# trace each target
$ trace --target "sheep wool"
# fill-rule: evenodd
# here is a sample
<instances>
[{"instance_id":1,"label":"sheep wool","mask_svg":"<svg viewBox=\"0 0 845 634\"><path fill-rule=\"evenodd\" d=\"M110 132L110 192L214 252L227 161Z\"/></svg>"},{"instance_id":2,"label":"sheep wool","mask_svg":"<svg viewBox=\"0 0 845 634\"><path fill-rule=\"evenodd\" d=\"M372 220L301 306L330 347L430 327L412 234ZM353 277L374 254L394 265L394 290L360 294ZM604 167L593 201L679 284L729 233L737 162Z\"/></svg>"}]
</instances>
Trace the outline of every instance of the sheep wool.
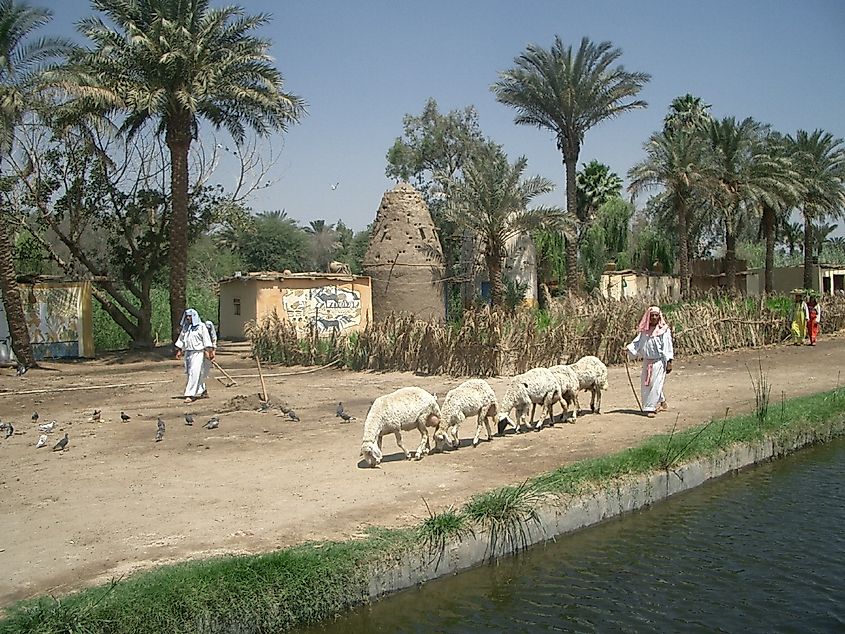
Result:
<instances>
[{"instance_id":1,"label":"sheep wool","mask_svg":"<svg viewBox=\"0 0 845 634\"><path fill-rule=\"evenodd\" d=\"M457 448L459 444L459 426L467 416L476 415L477 419L476 432L472 443L474 447L478 445L482 424L486 427L488 441L492 440L492 435L489 418L495 418L498 411L498 404L496 396L488 382L482 379L469 379L447 393L441 411L441 422L435 434L435 442L439 448L442 444L447 444L453 448Z\"/></svg>"},{"instance_id":2,"label":"sheep wool","mask_svg":"<svg viewBox=\"0 0 845 634\"><path fill-rule=\"evenodd\" d=\"M601 360L594 356L585 356L580 359L570 366L574 370L579 382L579 390L588 391L592 392L591 403L591 411L600 414L602 392L608 389L608 372L607 367ZM576 407L579 407L578 403L576 397Z\"/></svg>"}]
</instances>

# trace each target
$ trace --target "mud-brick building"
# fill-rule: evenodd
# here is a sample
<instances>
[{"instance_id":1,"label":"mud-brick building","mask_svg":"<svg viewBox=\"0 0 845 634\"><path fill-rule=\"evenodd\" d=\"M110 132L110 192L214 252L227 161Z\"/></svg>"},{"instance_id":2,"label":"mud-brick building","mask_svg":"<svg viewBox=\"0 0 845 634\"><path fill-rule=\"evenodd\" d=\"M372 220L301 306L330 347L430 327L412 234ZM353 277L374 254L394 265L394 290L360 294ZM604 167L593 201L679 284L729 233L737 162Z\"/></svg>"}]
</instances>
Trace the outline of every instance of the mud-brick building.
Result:
<instances>
[{"instance_id":1,"label":"mud-brick building","mask_svg":"<svg viewBox=\"0 0 845 634\"><path fill-rule=\"evenodd\" d=\"M427 205L418 191L407 183L400 183L392 190L385 193L377 212L363 264L364 273L372 279L373 319L381 320L393 311L410 313L424 319L445 319L445 289L443 281L445 270L443 255L437 233Z\"/></svg>"},{"instance_id":2,"label":"mud-brick building","mask_svg":"<svg viewBox=\"0 0 845 634\"><path fill-rule=\"evenodd\" d=\"M220 281L219 308L219 337L228 340L241 340L246 338L245 327L248 322L259 322L274 312L294 325L300 335L341 333L346 334L364 329L372 319L372 296L369 277L310 272L302 273L278 272L255 272L246 274L238 274Z\"/></svg>"}]
</instances>

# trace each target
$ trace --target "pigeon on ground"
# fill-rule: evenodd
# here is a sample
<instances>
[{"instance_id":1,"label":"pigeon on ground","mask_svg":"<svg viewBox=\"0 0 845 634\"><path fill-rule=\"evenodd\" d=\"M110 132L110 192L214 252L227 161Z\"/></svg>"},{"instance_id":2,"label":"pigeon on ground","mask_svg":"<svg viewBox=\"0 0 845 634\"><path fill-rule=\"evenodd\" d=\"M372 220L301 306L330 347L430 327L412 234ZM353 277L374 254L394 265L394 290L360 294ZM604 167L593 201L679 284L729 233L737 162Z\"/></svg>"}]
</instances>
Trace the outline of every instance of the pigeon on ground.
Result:
<instances>
[{"instance_id":1,"label":"pigeon on ground","mask_svg":"<svg viewBox=\"0 0 845 634\"><path fill-rule=\"evenodd\" d=\"M287 405L287 403L286 403L280 406L280 410L282 412L280 413L288 415L291 410Z\"/></svg>"},{"instance_id":2,"label":"pigeon on ground","mask_svg":"<svg viewBox=\"0 0 845 634\"><path fill-rule=\"evenodd\" d=\"M288 418L292 421L296 422L300 422L300 419L292 409L290 409L287 413Z\"/></svg>"},{"instance_id":3,"label":"pigeon on ground","mask_svg":"<svg viewBox=\"0 0 845 634\"><path fill-rule=\"evenodd\" d=\"M55 427L56 423L56 421L52 421L47 423L39 425L39 431L46 433L48 433L52 432Z\"/></svg>"},{"instance_id":4,"label":"pigeon on ground","mask_svg":"<svg viewBox=\"0 0 845 634\"><path fill-rule=\"evenodd\" d=\"M157 432L155 438L155 442L159 442L162 441L165 433L165 422L159 417L157 420Z\"/></svg>"},{"instance_id":5,"label":"pigeon on ground","mask_svg":"<svg viewBox=\"0 0 845 634\"><path fill-rule=\"evenodd\" d=\"M216 429L219 425L219 418L215 415L204 424L203 427L209 429Z\"/></svg>"},{"instance_id":6,"label":"pigeon on ground","mask_svg":"<svg viewBox=\"0 0 845 634\"><path fill-rule=\"evenodd\" d=\"M341 417L345 410L342 402L338 402L336 409L336 417Z\"/></svg>"},{"instance_id":7,"label":"pigeon on ground","mask_svg":"<svg viewBox=\"0 0 845 634\"><path fill-rule=\"evenodd\" d=\"M48 438L46 434L41 434L39 438L37 443L36 448L40 448L46 446Z\"/></svg>"},{"instance_id":8,"label":"pigeon on ground","mask_svg":"<svg viewBox=\"0 0 845 634\"><path fill-rule=\"evenodd\" d=\"M344 422L350 422L351 420L355 420L355 417L351 415L346 412L343 412L339 414L339 416L343 421Z\"/></svg>"},{"instance_id":9,"label":"pigeon on ground","mask_svg":"<svg viewBox=\"0 0 845 634\"><path fill-rule=\"evenodd\" d=\"M259 411L263 413L269 412L271 405L272 404L268 401L261 401L259 405Z\"/></svg>"},{"instance_id":10,"label":"pigeon on ground","mask_svg":"<svg viewBox=\"0 0 845 634\"><path fill-rule=\"evenodd\" d=\"M194 417L192 413L185 412L184 416L185 420L185 424L189 426L192 426L194 421Z\"/></svg>"},{"instance_id":11,"label":"pigeon on ground","mask_svg":"<svg viewBox=\"0 0 845 634\"><path fill-rule=\"evenodd\" d=\"M121 411L120 417L123 422L128 422L131 418L130 416L125 413L126 412Z\"/></svg>"},{"instance_id":12,"label":"pigeon on ground","mask_svg":"<svg viewBox=\"0 0 845 634\"><path fill-rule=\"evenodd\" d=\"M100 421L101 419L101 410L99 409L94 409L94 410L91 417L91 421L93 422Z\"/></svg>"},{"instance_id":13,"label":"pigeon on ground","mask_svg":"<svg viewBox=\"0 0 845 634\"><path fill-rule=\"evenodd\" d=\"M16 375L18 376L22 376L28 371L28 367L22 364L18 364L16 371Z\"/></svg>"},{"instance_id":14,"label":"pigeon on ground","mask_svg":"<svg viewBox=\"0 0 845 634\"><path fill-rule=\"evenodd\" d=\"M67 433L65 433L64 437L56 443L57 444L53 447L53 451L63 451L66 447L68 443L69 439Z\"/></svg>"},{"instance_id":15,"label":"pigeon on ground","mask_svg":"<svg viewBox=\"0 0 845 634\"><path fill-rule=\"evenodd\" d=\"M37 411L32 413L31 419L33 422L37 422L39 418L39 415Z\"/></svg>"},{"instance_id":16,"label":"pigeon on ground","mask_svg":"<svg viewBox=\"0 0 845 634\"><path fill-rule=\"evenodd\" d=\"M7 423L6 432L4 438L7 439L11 437L14 433L14 428L12 424L11 423Z\"/></svg>"}]
</instances>

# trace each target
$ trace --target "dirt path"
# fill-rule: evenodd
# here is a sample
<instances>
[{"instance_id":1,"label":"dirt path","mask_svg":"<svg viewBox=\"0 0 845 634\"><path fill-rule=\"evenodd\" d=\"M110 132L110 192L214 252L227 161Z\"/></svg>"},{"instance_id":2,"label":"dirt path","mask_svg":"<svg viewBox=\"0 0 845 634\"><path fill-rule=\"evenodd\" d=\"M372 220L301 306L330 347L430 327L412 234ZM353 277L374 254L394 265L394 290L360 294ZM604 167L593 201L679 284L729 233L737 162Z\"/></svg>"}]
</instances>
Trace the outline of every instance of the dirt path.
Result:
<instances>
[{"instance_id":1,"label":"dirt path","mask_svg":"<svg viewBox=\"0 0 845 634\"><path fill-rule=\"evenodd\" d=\"M677 415L679 428L754 406L749 371L761 357L773 386L772 401L836 387L845 364L845 336L826 337L816 348L787 346L678 360L665 390L672 410L651 420L632 413L636 406L623 368L612 368L602 416L585 414L576 425L560 425L535 433L507 437L414 462L404 462L390 436L384 442L386 458L380 469L362 469L358 464L363 419L373 398L402 386L418 385L442 396L461 381L446 377L419 377L405 373L361 373L333 370L267 380L271 399L293 405L302 422L294 423L272 414L244 411L222 414L219 429L208 431L200 425L236 395L257 395L259 379L241 379L238 386L228 389L211 379L211 397L190 407L199 421L191 428L183 423L183 376L178 362L161 357L115 357L80 363L56 363L17 379L10 370L0 370L0 391L171 380L137 387L22 395L0 394L0 418L15 422L16 435L0 444L0 605L37 594L56 594L156 564L210 554L260 552L308 540L352 537L366 525L399 526L426 516L423 496L435 510L462 502L474 494L582 459L621 450L656 432L671 429ZM243 346L228 346L217 359L231 374L255 374ZM38 431L29 418L36 409L41 421L59 421L47 447L36 450ZM359 419L343 425L334 413L339 399ZM67 452L53 453L49 448L67 431L71 437ZM158 415L168 423L164 442L153 443ZM101 423L85 422L95 407L104 410ZM474 432L473 420L460 429L465 445ZM501 398L507 379L495 379L490 382ZM127 424L120 421L121 409L133 416ZM290 372L290 368L267 368L265 372Z\"/></svg>"}]
</instances>

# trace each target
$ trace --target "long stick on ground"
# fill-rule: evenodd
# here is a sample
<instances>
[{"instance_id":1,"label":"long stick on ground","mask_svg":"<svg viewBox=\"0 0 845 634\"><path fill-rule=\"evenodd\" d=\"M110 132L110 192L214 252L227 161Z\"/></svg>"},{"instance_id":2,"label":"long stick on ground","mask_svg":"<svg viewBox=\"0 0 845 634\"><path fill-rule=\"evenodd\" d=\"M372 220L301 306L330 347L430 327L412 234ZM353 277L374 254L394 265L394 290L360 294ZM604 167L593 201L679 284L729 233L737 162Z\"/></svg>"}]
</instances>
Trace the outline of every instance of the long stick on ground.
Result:
<instances>
[{"instance_id":1,"label":"long stick on ground","mask_svg":"<svg viewBox=\"0 0 845 634\"><path fill-rule=\"evenodd\" d=\"M633 383L630 371L627 354L626 352L625 359L625 363L626 371L630 386L634 395L640 411L642 414L643 409L638 395Z\"/></svg>"},{"instance_id":2,"label":"long stick on ground","mask_svg":"<svg viewBox=\"0 0 845 634\"><path fill-rule=\"evenodd\" d=\"M138 383L123 383L102 385L80 386L76 386L61 388L38 389L17 391L0 391L0 397L5 396L13 396L33 394L61 392L74 391L79 391L114 388L134 387L165 383L171 383L172 379Z\"/></svg>"},{"instance_id":3,"label":"long stick on ground","mask_svg":"<svg viewBox=\"0 0 845 634\"><path fill-rule=\"evenodd\" d=\"M231 383L231 385L238 385L234 378L225 371L216 361L212 360L212 363L216 369L220 371ZM231 386L226 386L229 387Z\"/></svg>"},{"instance_id":4,"label":"long stick on ground","mask_svg":"<svg viewBox=\"0 0 845 634\"><path fill-rule=\"evenodd\" d=\"M255 357L262 388L262 399L264 403L268 402L268 400L265 382L261 367L260 358L256 353Z\"/></svg>"}]
</instances>

